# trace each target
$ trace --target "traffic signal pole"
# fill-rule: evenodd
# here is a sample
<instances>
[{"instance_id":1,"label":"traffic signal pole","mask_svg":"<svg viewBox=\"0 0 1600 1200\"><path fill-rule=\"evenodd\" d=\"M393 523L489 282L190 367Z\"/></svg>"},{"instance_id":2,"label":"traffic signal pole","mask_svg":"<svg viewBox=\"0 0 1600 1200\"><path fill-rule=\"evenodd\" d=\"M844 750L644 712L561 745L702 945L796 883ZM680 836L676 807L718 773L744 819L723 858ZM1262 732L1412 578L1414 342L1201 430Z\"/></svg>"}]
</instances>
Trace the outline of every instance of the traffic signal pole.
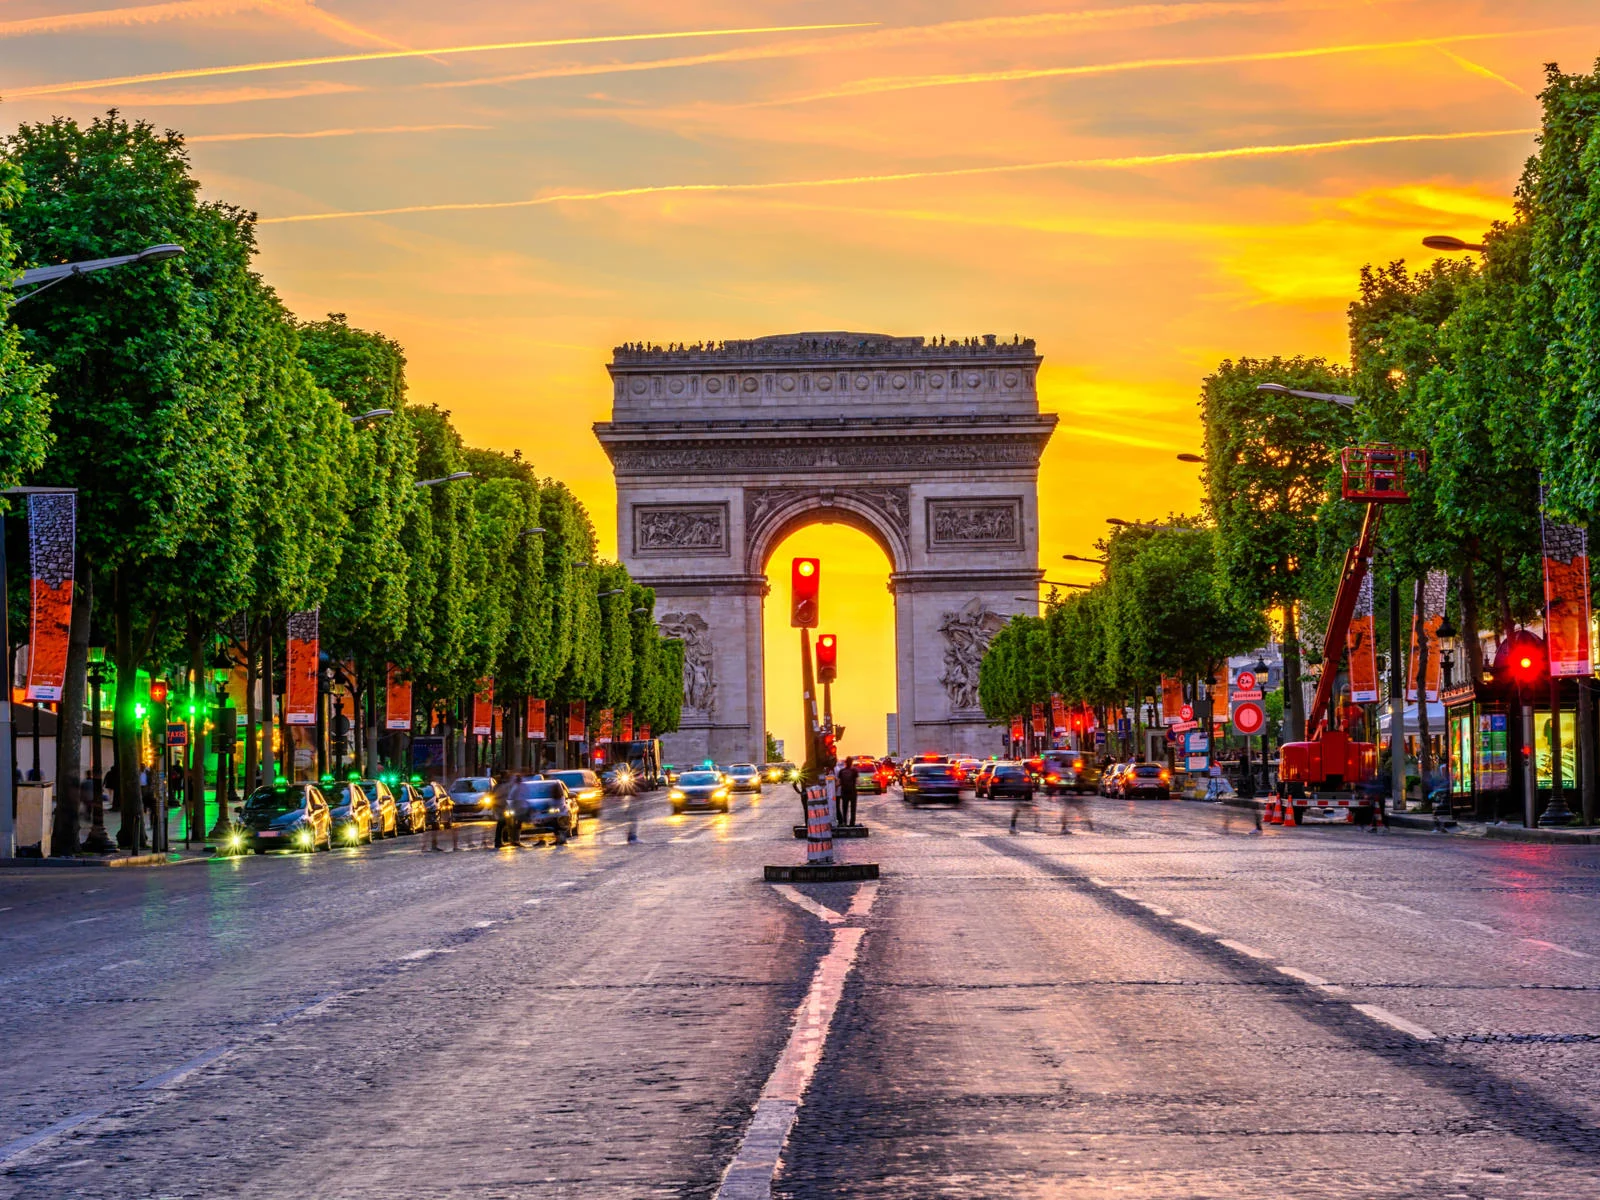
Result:
<instances>
[{"instance_id":1,"label":"traffic signal pole","mask_svg":"<svg viewBox=\"0 0 1600 1200\"><path fill-rule=\"evenodd\" d=\"M802 662L803 716L806 739L806 752L802 775L803 784L815 783L821 776L822 755L820 749L818 731L818 713L809 629L802 627L800 631L800 642Z\"/></svg>"}]
</instances>

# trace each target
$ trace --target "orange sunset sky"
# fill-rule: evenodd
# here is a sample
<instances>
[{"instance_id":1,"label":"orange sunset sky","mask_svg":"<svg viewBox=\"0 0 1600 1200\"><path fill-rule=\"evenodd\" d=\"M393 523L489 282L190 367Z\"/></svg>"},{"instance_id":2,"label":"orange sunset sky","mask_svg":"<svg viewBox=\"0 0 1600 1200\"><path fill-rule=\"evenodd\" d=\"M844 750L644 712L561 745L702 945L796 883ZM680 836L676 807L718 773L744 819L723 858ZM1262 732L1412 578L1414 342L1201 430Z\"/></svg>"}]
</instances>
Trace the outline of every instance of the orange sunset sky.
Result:
<instances>
[{"instance_id":1,"label":"orange sunset sky","mask_svg":"<svg viewBox=\"0 0 1600 1200\"><path fill-rule=\"evenodd\" d=\"M1187 3L920 0L559 4L504 0L178 0L127 7L3 0L0 4L0 90L9 124L118 108L186 133L207 194L260 212L261 271L302 317L338 311L405 344L413 399L449 408L469 441L524 453L580 493L612 551L616 510L607 462L589 428L609 413L609 349L623 340L696 341L811 329L1035 337L1045 358L1040 401L1062 419L1041 474L1042 562L1052 579L1089 580L1097 568L1061 563L1062 552L1090 553L1108 515L1141 519L1198 506L1196 476L1172 458L1200 441L1194 406L1200 378L1224 356L1304 352L1346 357L1343 314L1362 262L1424 258L1424 233L1476 234L1504 215L1538 122L1543 63L1585 70L1600 50L1596 0L1448 3L1437 0L1197 0ZM882 554L853 530L817 526L778 549L825 558L824 625L840 633L845 750L881 752L893 698L891 606ZM793 642L777 593L769 607L769 724L794 747L799 721Z\"/></svg>"}]
</instances>

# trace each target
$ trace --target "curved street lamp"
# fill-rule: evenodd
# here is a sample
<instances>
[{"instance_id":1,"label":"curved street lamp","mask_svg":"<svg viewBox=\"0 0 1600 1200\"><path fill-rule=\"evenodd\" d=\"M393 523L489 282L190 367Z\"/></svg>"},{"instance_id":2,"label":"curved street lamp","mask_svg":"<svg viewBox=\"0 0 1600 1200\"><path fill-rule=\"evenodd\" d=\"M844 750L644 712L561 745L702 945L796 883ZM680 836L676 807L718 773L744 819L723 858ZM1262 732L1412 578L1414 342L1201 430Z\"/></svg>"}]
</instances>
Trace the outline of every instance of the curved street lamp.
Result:
<instances>
[{"instance_id":1,"label":"curved street lamp","mask_svg":"<svg viewBox=\"0 0 1600 1200\"><path fill-rule=\"evenodd\" d=\"M1359 401L1359 397L1335 393L1324 393L1300 389L1294 389L1278 383L1264 383L1257 385L1255 390L1272 394L1293 396L1300 398L1331 402L1352 409Z\"/></svg>"},{"instance_id":2,"label":"curved street lamp","mask_svg":"<svg viewBox=\"0 0 1600 1200\"><path fill-rule=\"evenodd\" d=\"M386 408L376 408L361 414L349 417L353 426L365 420L394 415L394 410Z\"/></svg>"},{"instance_id":3,"label":"curved street lamp","mask_svg":"<svg viewBox=\"0 0 1600 1200\"><path fill-rule=\"evenodd\" d=\"M17 297L13 303L21 303L63 280L114 267L160 261L185 254L185 250L181 245L166 243L151 246L133 254L34 268L23 271L5 286L11 289L21 286L38 285L34 290Z\"/></svg>"},{"instance_id":4,"label":"curved street lamp","mask_svg":"<svg viewBox=\"0 0 1600 1200\"><path fill-rule=\"evenodd\" d=\"M1195 464L1205 464L1205 458L1201 455L1190 453L1180 453L1176 455L1178 461Z\"/></svg>"},{"instance_id":5,"label":"curved street lamp","mask_svg":"<svg viewBox=\"0 0 1600 1200\"><path fill-rule=\"evenodd\" d=\"M1423 238L1422 243L1425 247L1436 250L1451 252L1468 251L1487 252L1487 246L1479 243L1469 243L1459 238L1449 235L1431 235Z\"/></svg>"},{"instance_id":6,"label":"curved street lamp","mask_svg":"<svg viewBox=\"0 0 1600 1200\"><path fill-rule=\"evenodd\" d=\"M1105 565L1108 560L1100 558L1093 558L1071 554L1062 554L1062 560L1095 564L1100 565Z\"/></svg>"},{"instance_id":7,"label":"curved street lamp","mask_svg":"<svg viewBox=\"0 0 1600 1200\"><path fill-rule=\"evenodd\" d=\"M416 481L414 485L417 488L426 488L473 477L473 473L469 471L458 471L443 477Z\"/></svg>"}]
</instances>

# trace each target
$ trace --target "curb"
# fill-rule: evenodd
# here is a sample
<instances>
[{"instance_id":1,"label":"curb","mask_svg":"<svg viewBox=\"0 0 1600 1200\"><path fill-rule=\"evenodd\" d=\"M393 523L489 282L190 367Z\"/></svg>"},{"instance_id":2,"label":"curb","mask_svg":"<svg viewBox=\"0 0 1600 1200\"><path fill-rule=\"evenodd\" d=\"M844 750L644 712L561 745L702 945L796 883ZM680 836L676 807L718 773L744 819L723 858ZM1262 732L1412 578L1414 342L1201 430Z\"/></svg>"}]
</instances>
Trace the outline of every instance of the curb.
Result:
<instances>
[{"instance_id":1,"label":"curb","mask_svg":"<svg viewBox=\"0 0 1600 1200\"><path fill-rule=\"evenodd\" d=\"M842 864L783 866L768 865L764 867L764 882L824 882L874 880L879 879L879 865L875 863Z\"/></svg>"},{"instance_id":2,"label":"curb","mask_svg":"<svg viewBox=\"0 0 1600 1200\"><path fill-rule=\"evenodd\" d=\"M1452 820L1446 826L1447 831L1463 837L1521 843L1554 844L1600 844L1600 829L1535 827L1530 829L1520 825L1490 824ZM1431 814L1389 813L1388 819L1390 826L1431 832L1435 828ZM1219 802L1232 807L1263 810L1266 804L1265 800L1248 800L1233 798Z\"/></svg>"},{"instance_id":3,"label":"curb","mask_svg":"<svg viewBox=\"0 0 1600 1200\"><path fill-rule=\"evenodd\" d=\"M107 857L90 857L78 856L68 857L0 859L0 870L66 870L85 869L92 870L165 867L217 861L221 856L187 856L176 854L146 854L135 856Z\"/></svg>"}]
</instances>

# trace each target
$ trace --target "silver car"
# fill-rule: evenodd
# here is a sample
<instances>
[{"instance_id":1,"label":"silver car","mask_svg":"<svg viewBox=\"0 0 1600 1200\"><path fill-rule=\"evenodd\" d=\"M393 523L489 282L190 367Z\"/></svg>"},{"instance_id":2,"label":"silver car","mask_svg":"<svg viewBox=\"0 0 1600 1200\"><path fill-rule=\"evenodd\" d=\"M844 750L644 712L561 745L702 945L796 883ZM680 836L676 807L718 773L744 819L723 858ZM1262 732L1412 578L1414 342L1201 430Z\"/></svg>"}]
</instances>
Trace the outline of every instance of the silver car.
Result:
<instances>
[{"instance_id":1,"label":"silver car","mask_svg":"<svg viewBox=\"0 0 1600 1200\"><path fill-rule=\"evenodd\" d=\"M494 817L493 779L485 775L457 778L449 784L447 790L452 801L456 819L468 819L474 817Z\"/></svg>"},{"instance_id":2,"label":"silver car","mask_svg":"<svg viewBox=\"0 0 1600 1200\"><path fill-rule=\"evenodd\" d=\"M760 792L762 785L762 772L754 763L735 763L726 767L723 773L731 789L736 792Z\"/></svg>"}]
</instances>

